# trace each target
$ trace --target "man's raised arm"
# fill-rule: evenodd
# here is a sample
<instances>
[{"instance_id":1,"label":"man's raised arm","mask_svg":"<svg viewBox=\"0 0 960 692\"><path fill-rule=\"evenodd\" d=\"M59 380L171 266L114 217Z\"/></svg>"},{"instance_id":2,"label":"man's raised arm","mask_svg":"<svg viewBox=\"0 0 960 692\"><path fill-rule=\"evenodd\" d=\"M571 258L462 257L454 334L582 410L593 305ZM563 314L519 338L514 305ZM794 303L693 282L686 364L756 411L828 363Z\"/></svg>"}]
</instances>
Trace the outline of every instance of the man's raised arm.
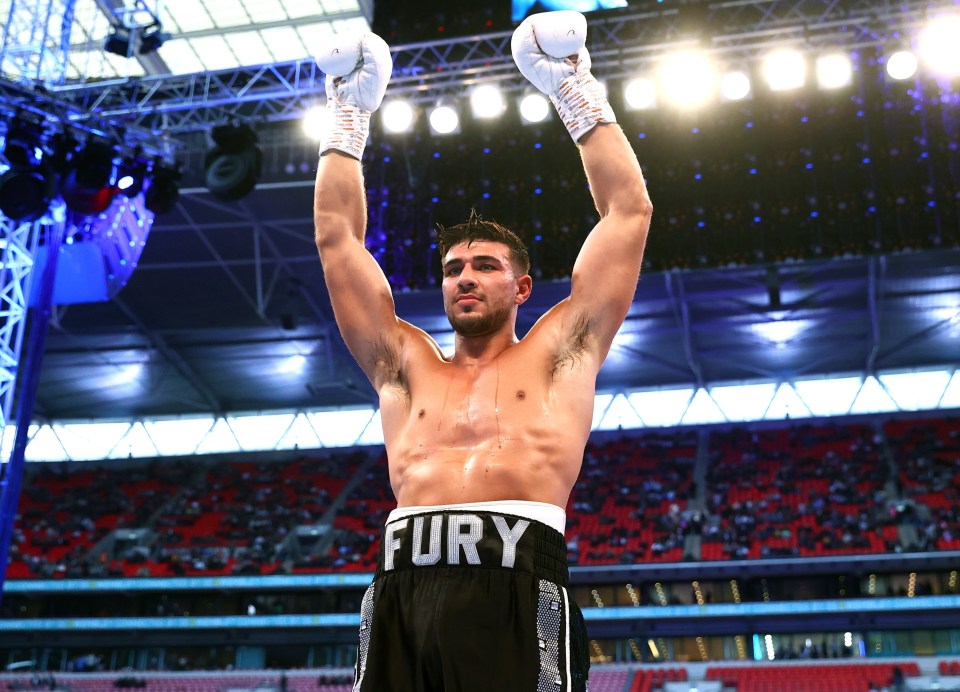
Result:
<instances>
[{"instance_id":1,"label":"man's raised arm","mask_svg":"<svg viewBox=\"0 0 960 692\"><path fill-rule=\"evenodd\" d=\"M515 31L512 42L513 56L521 72L541 91L549 96L572 138L580 147L584 166L600 219L585 241L573 268L570 304L573 314L588 316L597 354L603 360L631 305L640 271L643 253L652 213L652 207L636 156L616 120L602 87L590 73L591 61L585 45L587 23L582 14L570 10L530 15Z\"/></svg>"},{"instance_id":2,"label":"man's raised arm","mask_svg":"<svg viewBox=\"0 0 960 692\"><path fill-rule=\"evenodd\" d=\"M377 35L366 34L361 37L341 38L328 44L316 61L326 74L327 108L332 118L331 129L321 147L314 197L315 237L337 322L346 344L375 387L379 388L376 356L400 334L390 287L380 267L364 245L367 214L360 160L367 140L371 115L381 104L392 69L389 48Z\"/></svg>"}]
</instances>

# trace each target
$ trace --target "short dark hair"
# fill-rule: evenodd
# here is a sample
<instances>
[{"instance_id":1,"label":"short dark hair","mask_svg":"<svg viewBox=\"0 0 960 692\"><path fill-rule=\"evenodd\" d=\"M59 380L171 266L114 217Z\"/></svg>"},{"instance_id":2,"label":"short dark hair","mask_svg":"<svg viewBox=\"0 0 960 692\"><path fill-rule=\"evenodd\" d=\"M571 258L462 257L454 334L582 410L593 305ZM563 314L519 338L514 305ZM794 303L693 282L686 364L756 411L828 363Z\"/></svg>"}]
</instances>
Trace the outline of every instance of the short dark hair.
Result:
<instances>
[{"instance_id":1,"label":"short dark hair","mask_svg":"<svg viewBox=\"0 0 960 692\"><path fill-rule=\"evenodd\" d=\"M492 220L483 220L477 213L475 209L471 209L470 217L466 222L446 228L438 224L437 243L442 263L447 253L451 247L463 243L470 244L475 241L490 241L504 244L509 248L512 260L521 270L521 274L528 274L531 266L528 250L520 237L512 231Z\"/></svg>"}]
</instances>

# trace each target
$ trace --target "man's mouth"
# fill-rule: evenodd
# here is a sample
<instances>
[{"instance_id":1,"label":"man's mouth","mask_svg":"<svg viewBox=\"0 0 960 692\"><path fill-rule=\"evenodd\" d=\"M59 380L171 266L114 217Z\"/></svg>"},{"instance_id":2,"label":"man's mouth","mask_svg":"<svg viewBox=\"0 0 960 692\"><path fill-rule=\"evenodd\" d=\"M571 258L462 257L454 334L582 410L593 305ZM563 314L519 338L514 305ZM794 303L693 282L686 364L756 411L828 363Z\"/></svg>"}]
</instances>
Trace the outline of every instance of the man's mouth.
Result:
<instances>
[{"instance_id":1,"label":"man's mouth","mask_svg":"<svg viewBox=\"0 0 960 692\"><path fill-rule=\"evenodd\" d=\"M463 295L457 298L457 302L470 301L474 301L479 302L479 298L473 295Z\"/></svg>"}]
</instances>

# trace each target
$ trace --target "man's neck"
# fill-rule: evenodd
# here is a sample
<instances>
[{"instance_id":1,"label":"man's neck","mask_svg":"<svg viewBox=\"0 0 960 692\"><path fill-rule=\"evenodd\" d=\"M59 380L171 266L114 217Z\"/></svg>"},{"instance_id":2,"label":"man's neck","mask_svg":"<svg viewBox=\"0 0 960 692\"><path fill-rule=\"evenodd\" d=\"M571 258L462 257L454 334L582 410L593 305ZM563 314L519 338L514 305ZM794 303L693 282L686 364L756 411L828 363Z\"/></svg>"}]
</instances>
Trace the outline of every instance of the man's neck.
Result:
<instances>
[{"instance_id":1,"label":"man's neck","mask_svg":"<svg viewBox=\"0 0 960 692\"><path fill-rule=\"evenodd\" d=\"M455 340L455 349L452 362L458 365L482 365L493 361L506 350L516 344L518 340L514 331L510 329L496 332L492 334L480 336L464 336L457 334Z\"/></svg>"}]
</instances>

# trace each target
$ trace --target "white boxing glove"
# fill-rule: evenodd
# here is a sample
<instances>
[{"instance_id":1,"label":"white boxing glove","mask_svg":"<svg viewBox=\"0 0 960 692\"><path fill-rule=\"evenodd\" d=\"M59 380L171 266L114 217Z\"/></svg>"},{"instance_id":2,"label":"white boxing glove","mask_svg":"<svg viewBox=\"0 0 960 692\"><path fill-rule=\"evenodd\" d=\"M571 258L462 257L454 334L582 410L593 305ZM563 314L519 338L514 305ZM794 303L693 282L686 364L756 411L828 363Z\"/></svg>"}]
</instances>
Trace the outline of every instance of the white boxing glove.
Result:
<instances>
[{"instance_id":1,"label":"white boxing glove","mask_svg":"<svg viewBox=\"0 0 960 692\"><path fill-rule=\"evenodd\" d=\"M320 148L320 155L333 148L361 160L369 131L370 115L381 105L392 71L392 59L388 45L377 34L367 33L360 36L344 36L329 44L324 52L316 57L318 66L327 74L325 86L327 98L327 107L331 117L330 128Z\"/></svg>"},{"instance_id":2,"label":"white boxing glove","mask_svg":"<svg viewBox=\"0 0 960 692\"><path fill-rule=\"evenodd\" d=\"M566 10L535 14L526 18L514 32L511 43L513 57L522 74L542 92L548 95L572 138L577 141L599 123L615 123L616 117L607 100L603 89L590 72L591 64L589 53L585 46L586 34L586 20L580 12ZM553 57L568 52L567 57Z\"/></svg>"}]
</instances>

